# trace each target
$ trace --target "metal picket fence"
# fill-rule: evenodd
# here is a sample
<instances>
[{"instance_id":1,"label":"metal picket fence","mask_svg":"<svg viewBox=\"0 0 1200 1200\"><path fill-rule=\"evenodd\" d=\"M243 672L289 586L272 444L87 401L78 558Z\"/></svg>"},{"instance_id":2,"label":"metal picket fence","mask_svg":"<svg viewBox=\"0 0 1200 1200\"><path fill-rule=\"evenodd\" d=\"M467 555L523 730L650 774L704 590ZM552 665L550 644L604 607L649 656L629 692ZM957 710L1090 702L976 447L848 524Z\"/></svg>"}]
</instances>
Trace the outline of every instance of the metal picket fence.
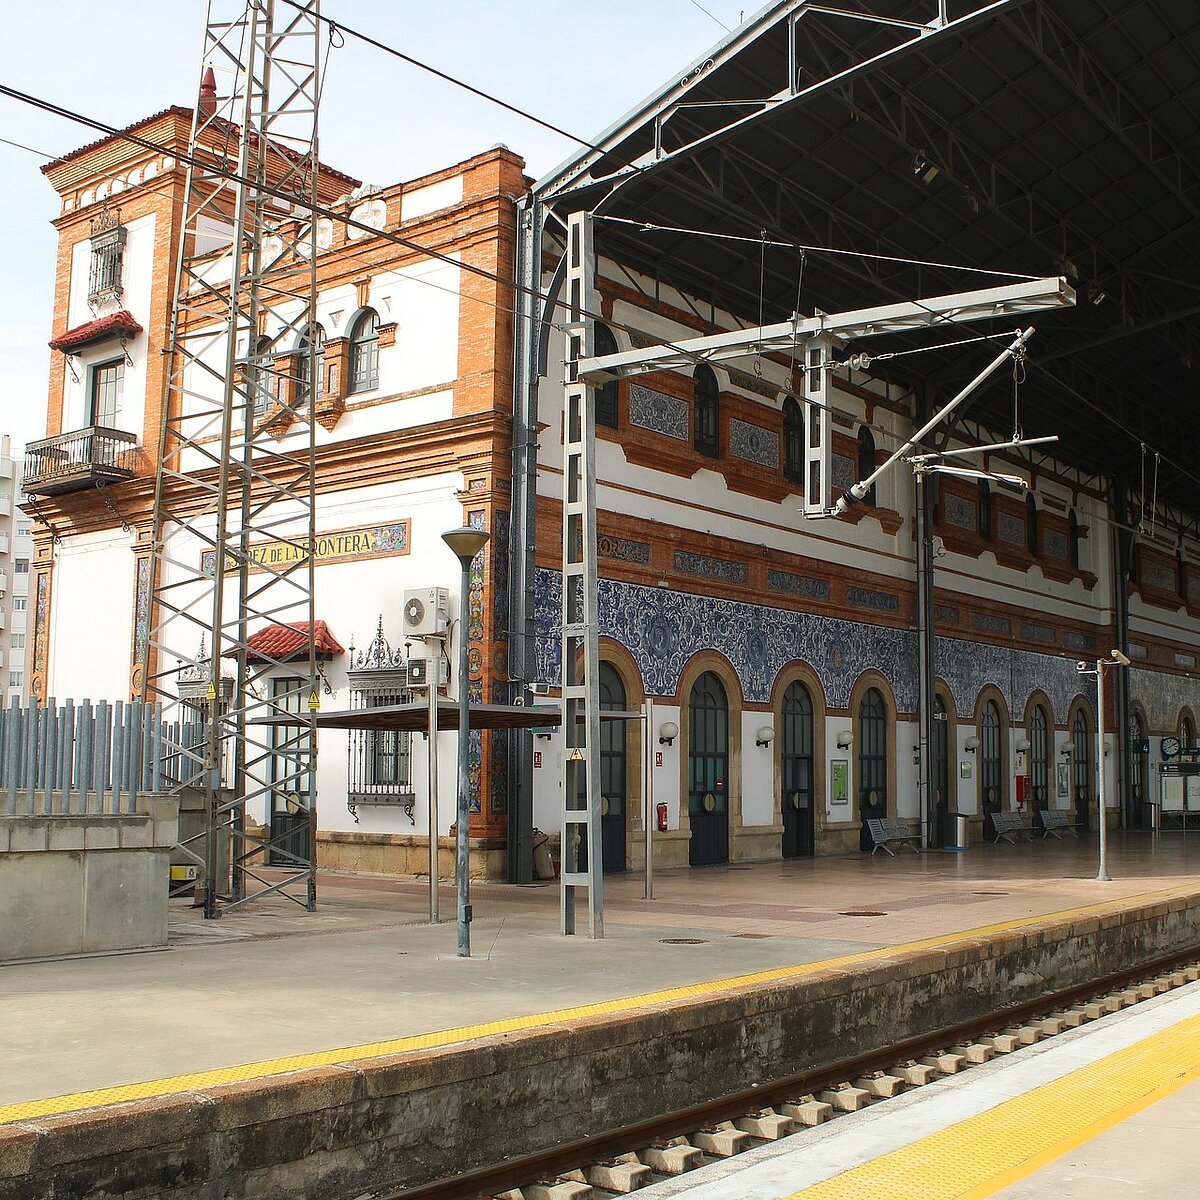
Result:
<instances>
[{"instance_id":1,"label":"metal picket fence","mask_svg":"<svg viewBox=\"0 0 1200 1200\"><path fill-rule=\"evenodd\" d=\"M164 723L160 703L90 701L57 703L53 698L44 706L21 706L15 699L8 709L0 709L0 810L10 815L113 815L136 812L139 792L159 792L202 781L206 730L202 723Z\"/></svg>"}]
</instances>

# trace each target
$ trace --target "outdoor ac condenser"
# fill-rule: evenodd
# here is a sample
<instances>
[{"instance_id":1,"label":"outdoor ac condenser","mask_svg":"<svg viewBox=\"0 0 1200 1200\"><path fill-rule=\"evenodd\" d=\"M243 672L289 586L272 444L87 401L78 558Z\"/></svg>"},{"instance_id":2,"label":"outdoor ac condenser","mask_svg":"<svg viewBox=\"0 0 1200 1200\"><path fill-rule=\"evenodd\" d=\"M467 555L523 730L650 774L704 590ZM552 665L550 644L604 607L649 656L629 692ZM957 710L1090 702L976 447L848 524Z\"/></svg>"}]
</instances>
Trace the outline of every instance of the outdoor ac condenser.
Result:
<instances>
[{"instance_id":1,"label":"outdoor ac condenser","mask_svg":"<svg viewBox=\"0 0 1200 1200\"><path fill-rule=\"evenodd\" d=\"M447 588L425 588L405 591L403 601L403 630L406 637L418 637L440 634L446 630L449 618L449 596Z\"/></svg>"}]
</instances>

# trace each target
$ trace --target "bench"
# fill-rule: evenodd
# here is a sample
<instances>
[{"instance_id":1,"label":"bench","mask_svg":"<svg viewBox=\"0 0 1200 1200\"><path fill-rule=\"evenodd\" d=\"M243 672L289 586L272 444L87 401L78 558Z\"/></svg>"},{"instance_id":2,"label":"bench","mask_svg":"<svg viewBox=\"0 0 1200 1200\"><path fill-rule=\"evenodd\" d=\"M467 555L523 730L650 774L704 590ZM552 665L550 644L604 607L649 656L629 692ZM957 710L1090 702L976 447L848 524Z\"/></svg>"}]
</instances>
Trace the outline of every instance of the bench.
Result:
<instances>
[{"instance_id":1,"label":"bench","mask_svg":"<svg viewBox=\"0 0 1200 1200\"><path fill-rule=\"evenodd\" d=\"M1018 837L1032 840L1032 835L1025 825L1021 816L1016 813L992 812L990 816L996 836L994 844L999 844L1003 839L1015 844Z\"/></svg>"},{"instance_id":2,"label":"bench","mask_svg":"<svg viewBox=\"0 0 1200 1200\"><path fill-rule=\"evenodd\" d=\"M1041 811L1040 815L1044 831L1043 839L1052 835L1061 840L1063 835L1062 831L1069 831L1073 836L1078 837L1077 828L1077 822L1071 820L1069 810L1046 809Z\"/></svg>"},{"instance_id":3,"label":"bench","mask_svg":"<svg viewBox=\"0 0 1200 1200\"><path fill-rule=\"evenodd\" d=\"M906 845L915 853L920 853L919 847L920 835L911 833L906 820L902 818L872 818L867 821L868 828L873 840L872 857L881 847L891 856L895 856L890 843L898 843Z\"/></svg>"}]
</instances>

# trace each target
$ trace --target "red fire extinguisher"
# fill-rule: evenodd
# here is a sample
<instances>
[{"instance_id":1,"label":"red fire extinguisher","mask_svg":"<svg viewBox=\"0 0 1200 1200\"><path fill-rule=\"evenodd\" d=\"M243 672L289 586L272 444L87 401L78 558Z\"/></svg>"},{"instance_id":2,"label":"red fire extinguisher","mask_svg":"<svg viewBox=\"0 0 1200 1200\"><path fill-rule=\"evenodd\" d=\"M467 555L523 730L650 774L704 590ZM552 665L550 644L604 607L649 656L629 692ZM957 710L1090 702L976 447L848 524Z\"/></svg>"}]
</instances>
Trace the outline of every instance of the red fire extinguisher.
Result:
<instances>
[{"instance_id":1,"label":"red fire extinguisher","mask_svg":"<svg viewBox=\"0 0 1200 1200\"><path fill-rule=\"evenodd\" d=\"M668 830L668 806L664 803L656 804L657 830L664 832Z\"/></svg>"}]
</instances>

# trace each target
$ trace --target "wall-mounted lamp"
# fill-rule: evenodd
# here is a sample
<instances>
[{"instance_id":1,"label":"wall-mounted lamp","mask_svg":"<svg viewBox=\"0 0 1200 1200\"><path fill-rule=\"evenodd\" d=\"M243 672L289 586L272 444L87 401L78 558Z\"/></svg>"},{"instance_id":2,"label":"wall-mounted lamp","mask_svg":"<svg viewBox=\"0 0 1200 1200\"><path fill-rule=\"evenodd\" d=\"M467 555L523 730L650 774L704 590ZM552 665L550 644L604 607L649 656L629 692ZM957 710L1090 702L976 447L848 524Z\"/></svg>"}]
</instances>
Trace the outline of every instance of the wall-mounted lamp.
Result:
<instances>
[{"instance_id":1,"label":"wall-mounted lamp","mask_svg":"<svg viewBox=\"0 0 1200 1200\"><path fill-rule=\"evenodd\" d=\"M757 730L756 737L756 746L763 747L769 746L774 739L775 735L775 731L773 727L764 725Z\"/></svg>"},{"instance_id":2,"label":"wall-mounted lamp","mask_svg":"<svg viewBox=\"0 0 1200 1200\"><path fill-rule=\"evenodd\" d=\"M673 745L674 740L679 736L679 727L675 722L667 721L660 726L659 733L659 745Z\"/></svg>"},{"instance_id":3,"label":"wall-mounted lamp","mask_svg":"<svg viewBox=\"0 0 1200 1200\"><path fill-rule=\"evenodd\" d=\"M913 745L913 764L919 766L920 764L920 749L919 745Z\"/></svg>"},{"instance_id":4,"label":"wall-mounted lamp","mask_svg":"<svg viewBox=\"0 0 1200 1200\"><path fill-rule=\"evenodd\" d=\"M971 735L965 740L964 745L966 752L975 754L980 744L979 736Z\"/></svg>"},{"instance_id":5,"label":"wall-mounted lamp","mask_svg":"<svg viewBox=\"0 0 1200 1200\"><path fill-rule=\"evenodd\" d=\"M1031 742L1026 738L1020 738L1015 744L1015 751L1019 754L1023 754L1030 750Z\"/></svg>"},{"instance_id":6,"label":"wall-mounted lamp","mask_svg":"<svg viewBox=\"0 0 1200 1200\"><path fill-rule=\"evenodd\" d=\"M533 731L535 737L539 739L548 740L552 737L552 730L547 728L535 727Z\"/></svg>"},{"instance_id":7,"label":"wall-mounted lamp","mask_svg":"<svg viewBox=\"0 0 1200 1200\"><path fill-rule=\"evenodd\" d=\"M1064 743L1059 750L1059 755L1065 758L1070 757L1072 748L1070 743Z\"/></svg>"},{"instance_id":8,"label":"wall-mounted lamp","mask_svg":"<svg viewBox=\"0 0 1200 1200\"><path fill-rule=\"evenodd\" d=\"M837 748L841 750L846 750L853 744L854 736L852 732L848 730L843 730L837 734L836 741Z\"/></svg>"}]
</instances>

